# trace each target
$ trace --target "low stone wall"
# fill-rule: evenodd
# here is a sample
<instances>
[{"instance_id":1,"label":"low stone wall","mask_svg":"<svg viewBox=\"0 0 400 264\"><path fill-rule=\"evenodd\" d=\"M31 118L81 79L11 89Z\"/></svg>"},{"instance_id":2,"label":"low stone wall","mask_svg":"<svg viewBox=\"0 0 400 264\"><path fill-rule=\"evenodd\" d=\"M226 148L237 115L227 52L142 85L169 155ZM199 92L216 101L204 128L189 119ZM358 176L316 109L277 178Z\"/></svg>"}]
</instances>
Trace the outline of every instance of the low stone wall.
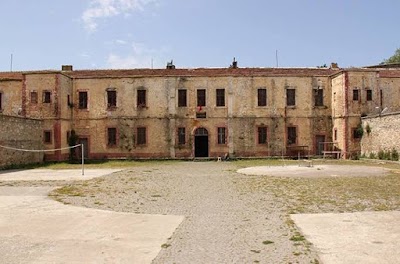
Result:
<instances>
[{"instance_id":1,"label":"low stone wall","mask_svg":"<svg viewBox=\"0 0 400 264\"><path fill-rule=\"evenodd\" d=\"M42 138L43 128L43 121L10 116L0 115L0 145L16 148L27 149L44 149ZM0 147L0 168L12 165L23 164L39 163L43 161L43 152L26 152L7 149Z\"/></svg>"},{"instance_id":2,"label":"low stone wall","mask_svg":"<svg viewBox=\"0 0 400 264\"><path fill-rule=\"evenodd\" d=\"M369 157L371 153L377 154L380 151L391 151L394 149L400 153L400 138L399 134L400 128L400 112L386 114L379 116L366 117L362 118L362 123L364 130L363 136L361 142L361 153Z\"/></svg>"}]
</instances>

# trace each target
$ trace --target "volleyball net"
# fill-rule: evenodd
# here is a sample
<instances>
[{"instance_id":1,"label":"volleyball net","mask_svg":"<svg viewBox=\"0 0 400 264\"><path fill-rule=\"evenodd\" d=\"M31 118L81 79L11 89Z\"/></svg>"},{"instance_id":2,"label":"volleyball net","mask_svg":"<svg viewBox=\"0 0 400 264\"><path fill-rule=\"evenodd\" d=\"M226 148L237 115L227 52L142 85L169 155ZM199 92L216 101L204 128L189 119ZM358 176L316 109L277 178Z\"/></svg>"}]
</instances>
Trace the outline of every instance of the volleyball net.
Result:
<instances>
[{"instance_id":1,"label":"volleyball net","mask_svg":"<svg viewBox=\"0 0 400 264\"><path fill-rule=\"evenodd\" d=\"M77 144L77 145L60 148L52 149L27 149L19 148L8 146L0 145L0 148L6 149L8 150L25 152L40 153L51 152L77 148L81 147L81 163L82 175L84 175L84 144Z\"/></svg>"}]
</instances>

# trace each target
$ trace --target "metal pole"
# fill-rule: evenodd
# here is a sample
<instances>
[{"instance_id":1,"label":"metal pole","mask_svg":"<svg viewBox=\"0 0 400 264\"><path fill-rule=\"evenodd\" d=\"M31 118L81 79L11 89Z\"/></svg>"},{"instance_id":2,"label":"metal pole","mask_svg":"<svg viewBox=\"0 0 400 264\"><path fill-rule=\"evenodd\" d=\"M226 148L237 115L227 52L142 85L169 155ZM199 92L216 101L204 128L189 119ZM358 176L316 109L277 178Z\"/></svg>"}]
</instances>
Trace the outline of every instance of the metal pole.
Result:
<instances>
[{"instance_id":1,"label":"metal pole","mask_svg":"<svg viewBox=\"0 0 400 264\"><path fill-rule=\"evenodd\" d=\"M81 147L81 152L82 166L82 175L84 175L84 145L82 142Z\"/></svg>"}]
</instances>

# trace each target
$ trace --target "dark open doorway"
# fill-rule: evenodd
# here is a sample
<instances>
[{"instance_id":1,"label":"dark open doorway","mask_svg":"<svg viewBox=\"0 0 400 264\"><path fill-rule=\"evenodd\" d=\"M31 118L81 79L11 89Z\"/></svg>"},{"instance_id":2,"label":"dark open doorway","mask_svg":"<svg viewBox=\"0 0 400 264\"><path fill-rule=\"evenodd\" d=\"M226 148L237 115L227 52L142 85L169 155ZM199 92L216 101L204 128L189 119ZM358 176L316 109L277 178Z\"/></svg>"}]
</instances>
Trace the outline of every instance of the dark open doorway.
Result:
<instances>
[{"instance_id":1,"label":"dark open doorway","mask_svg":"<svg viewBox=\"0 0 400 264\"><path fill-rule=\"evenodd\" d=\"M197 128L195 132L195 157L208 157L208 131L204 128Z\"/></svg>"}]
</instances>

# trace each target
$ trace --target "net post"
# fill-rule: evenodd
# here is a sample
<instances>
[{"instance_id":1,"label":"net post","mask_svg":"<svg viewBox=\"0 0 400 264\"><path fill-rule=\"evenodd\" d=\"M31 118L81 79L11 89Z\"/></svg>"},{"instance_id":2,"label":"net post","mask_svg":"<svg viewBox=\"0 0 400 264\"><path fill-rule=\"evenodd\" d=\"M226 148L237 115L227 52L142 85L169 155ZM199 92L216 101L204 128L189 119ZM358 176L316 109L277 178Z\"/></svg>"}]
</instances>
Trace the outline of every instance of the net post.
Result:
<instances>
[{"instance_id":1,"label":"net post","mask_svg":"<svg viewBox=\"0 0 400 264\"><path fill-rule=\"evenodd\" d=\"M82 167L82 175L84 175L84 145L82 142L81 147L81 153Z\"/></svg>"}]
</instances>

